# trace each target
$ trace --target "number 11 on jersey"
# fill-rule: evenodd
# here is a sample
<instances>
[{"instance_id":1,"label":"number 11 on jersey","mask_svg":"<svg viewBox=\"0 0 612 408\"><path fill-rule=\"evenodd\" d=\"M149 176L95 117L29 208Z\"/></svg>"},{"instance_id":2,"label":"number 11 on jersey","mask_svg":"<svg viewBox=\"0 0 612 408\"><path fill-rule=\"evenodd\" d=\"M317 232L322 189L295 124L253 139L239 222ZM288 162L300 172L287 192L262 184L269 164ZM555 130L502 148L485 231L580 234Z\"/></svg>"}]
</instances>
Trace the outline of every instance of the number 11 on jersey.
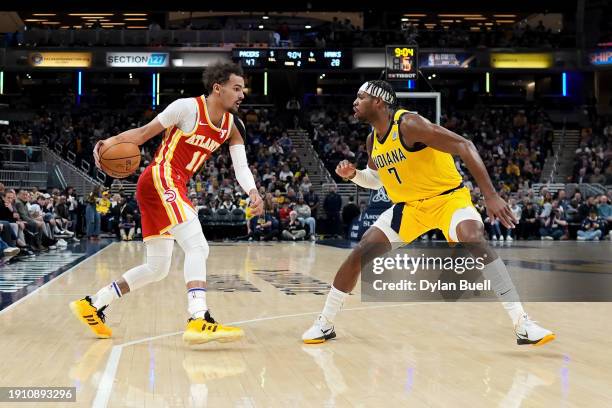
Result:
<instances>
[{"instance_id":1,"label":"number 11 on jersey","mask_svg":"<svg viewBox=\"0 0 612 408\"><path fill-rule=\"evenodd\" d=\"M197 171L206 159L207 158L207 154L199 151L196 151L193 156L191 162L186 166L186 170L193 173L197 172Z\"/></svg>"}]
</instances>

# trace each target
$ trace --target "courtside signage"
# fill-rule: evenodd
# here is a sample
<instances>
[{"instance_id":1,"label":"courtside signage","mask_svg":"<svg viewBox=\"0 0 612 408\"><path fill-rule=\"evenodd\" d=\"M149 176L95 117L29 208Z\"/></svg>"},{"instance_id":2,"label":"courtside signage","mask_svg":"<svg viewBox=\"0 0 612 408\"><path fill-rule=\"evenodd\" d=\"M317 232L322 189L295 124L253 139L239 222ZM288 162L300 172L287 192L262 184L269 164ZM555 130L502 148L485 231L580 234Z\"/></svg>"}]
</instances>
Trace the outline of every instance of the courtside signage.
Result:
<instances>
[{"instance_id":1,"label":"courtside signage","mask_svg":"<svg viewBox=\"0 0 612 408\"><path fill-rule=\"evenodd\" d=\"M497 68L540 69L551 68L553 65L553 57L551 53L491 53L490 58L492 68Z\"/></svg>"},{"instance_id":2,"label":"courtside signage","mask_svg":"<svg viewBox=\"0 0 612 408\"><path fill-rule=\"evenodd\" d=\"M589 54L589 60L592 65L612 65L612 48L606 49L596 51Z\"/></svg>"},{"instance_id":3,"label":"courtside signage","mask_svg":"<svg viewBox=\"0 0 612 408\"><path fill-rule=\"evenodd\" d=\"M28 57L29 64L33 67L56 67L79 68L87 68L91 66L92 62L92 53L88 52L31 52Z\"/></svg>"},{"instance_id":4,"label":"courtside signage","mask_svg":"<svg viewBox=\"0 0 612 408\"><path fill-rule=\"evenodd\" d=\"M132 52L108 52L106 55L106 66L111 67L165 67L169 66L169 53Z\"/></svg>"}]
</instances>

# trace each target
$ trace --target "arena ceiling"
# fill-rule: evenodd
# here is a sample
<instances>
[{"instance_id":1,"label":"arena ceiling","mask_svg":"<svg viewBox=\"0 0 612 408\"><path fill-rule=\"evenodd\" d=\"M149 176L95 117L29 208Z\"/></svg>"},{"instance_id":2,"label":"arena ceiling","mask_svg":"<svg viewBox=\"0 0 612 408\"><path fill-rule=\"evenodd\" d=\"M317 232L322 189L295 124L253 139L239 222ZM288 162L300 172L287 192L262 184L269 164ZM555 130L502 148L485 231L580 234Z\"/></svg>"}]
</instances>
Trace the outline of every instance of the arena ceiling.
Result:
<instances>
[{"instance_id":1,"label":"arena ceiling","mask_svg":"<svg viewBox=\"0 0 612 408\"><path fill-rule=\"evenodd\" d=\"M309 0L302 2L272 1L251 1L215 2L175 0L168 2L123 1L111 6L108 2L92 1L87 2L75 1L25 1L11 3L11 21L18 22L17 26L10 25L10 29L0 26L5 31L13 31L24 22L28 27L51 28L87 28L99 24L104 28L146 29L153 22L166 26L187 21L198 22L205 18L214 19L222 14L245 13L240 18L241 24L258 24L269 14L273 19L270 23L278 23L284 19L288 20L290 25L317 25L317 21L331 21L330 13L342 19L347 18L347 13L359 13L360 17L355 20L350 17L351 21L361 21L360 28L364 17L370 23L378 21L395 26L392 22L407 21L434 26L444 26L453 21L448 19L454 17L456 23L463 21L488 26L494 23L506 25L515 23L533 14L552 13L574 15L576 6L574 1L542 0L536 1L508 0L483 1L465 0L461 2L444 0L432 1L415 0L408 2L389 0L384 10L373 8L374 1L354 1L349 3L329 1ZM322 20L319 12L327 15ZM7 12L0 11L1 16Z\"/></svg>"},{"instance_id":2,"label":"arena ceiling","mask_svg":"<svg viewBox=\"0 0 612 408\"><path fill-rule=\"evenodd\" d=\"M408 1L388 0L384 5L384 10L380 10L380 4L373 0L367 1L358 1L345 2L324 0L284 1L269 0L253 1L237 0L226 2L175 0L167 2L158 2L137 0L125 1L90 1L86 2L70 0L66 1L25 1L2 2L0 8L4 11L39 12L101 12L105 10L125 12L130 11L141 12L188 11L279 11L359 11L414 12L440 11L453 12L532 12L536 13L551 12L572 12L576 10L577 1L573 0L566 1L552 0L501 0L487 1L465 0L461 1L443 0L414 0Z\"/></svg>"}]
</instances>

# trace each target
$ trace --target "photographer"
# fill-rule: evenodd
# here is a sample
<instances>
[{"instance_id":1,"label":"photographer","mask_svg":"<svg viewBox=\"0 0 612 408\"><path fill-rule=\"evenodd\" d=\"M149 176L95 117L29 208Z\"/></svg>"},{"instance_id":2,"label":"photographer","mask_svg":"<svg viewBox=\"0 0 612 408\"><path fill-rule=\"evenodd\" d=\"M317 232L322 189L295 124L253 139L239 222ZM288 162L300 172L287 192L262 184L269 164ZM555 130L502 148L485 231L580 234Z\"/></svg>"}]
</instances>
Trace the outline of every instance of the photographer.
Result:
<instances>
[{"instance_id":1,"label":"photographer","mask_svg":"<svg viewBox=\"0 0 612 408\"><path fill-rule=\"evenodd\" d=\"M563 214L561 210L558 206L556 207L553 206L551 209L550 214L543 222L543 226L540 230L541 238L543 240L558 240L565 235L564 228L568 227L568 222L564 220Z\"/></svg>"}]
</instances>

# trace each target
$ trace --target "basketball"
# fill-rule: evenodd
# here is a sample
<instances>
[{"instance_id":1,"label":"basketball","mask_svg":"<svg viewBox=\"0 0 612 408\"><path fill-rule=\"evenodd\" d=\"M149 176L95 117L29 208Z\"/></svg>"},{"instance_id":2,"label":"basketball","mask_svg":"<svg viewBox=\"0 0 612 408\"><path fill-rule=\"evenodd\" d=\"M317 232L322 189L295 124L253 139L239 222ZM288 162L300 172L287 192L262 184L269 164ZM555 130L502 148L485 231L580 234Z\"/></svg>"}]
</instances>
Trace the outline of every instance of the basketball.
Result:
<instances>
[{"instance_id":1,"label":"basketball","mask_svg":"<svg viewBox=\"0 0 612 408\"><path fill-rule=\"evenodd\" d=\"M101 148L99 154L99 160L102 170L108 175L115 178L124 178L134 173L139 166L141 158L139 148L136 144L128 142L118 142L120 143L104 144Z\"/></svg>"}]
</instances>

